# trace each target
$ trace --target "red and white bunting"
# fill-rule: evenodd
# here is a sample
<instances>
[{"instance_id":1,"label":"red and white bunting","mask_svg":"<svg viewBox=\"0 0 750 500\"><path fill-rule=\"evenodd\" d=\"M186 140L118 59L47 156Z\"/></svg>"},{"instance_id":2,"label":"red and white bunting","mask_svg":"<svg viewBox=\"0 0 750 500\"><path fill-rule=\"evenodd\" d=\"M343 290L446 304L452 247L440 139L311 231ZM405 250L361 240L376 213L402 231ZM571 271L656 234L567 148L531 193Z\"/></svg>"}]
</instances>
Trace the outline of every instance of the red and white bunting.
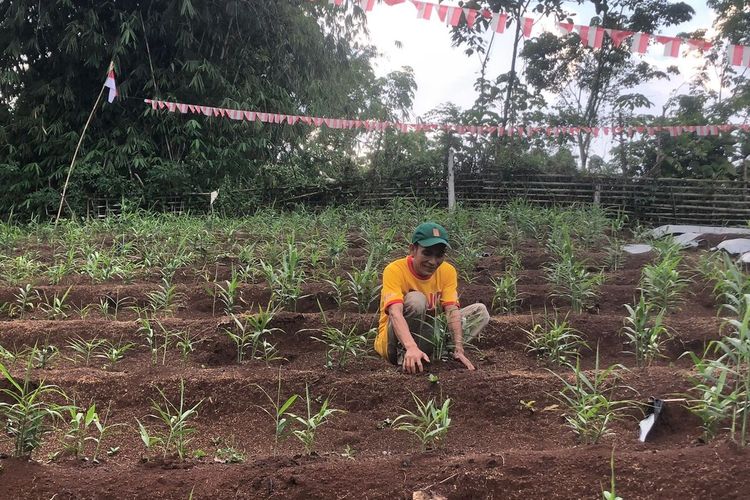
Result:
<instances>
[{"instance_id":1,"label":"red and white bunting","mask_svg":"<svg viewBox=\"0 0 750 500\"><path fill-rule=\"evenodd\" d=\"M579 34L582 42L586 45L593 48L600 49L602 46L604 33L604 29L600 28L601 27L576 25L575 28Z\"/></svg>"},{"instance_id":2,"label":"red and white bunting","mask_svg":"<svg viewBox=\"0 0 750 500\"><path fill-rule=\"evenodd\" d=\"M609 36L612 40L613 43L616 47L620 47L623 41L634 34L634 32L630 31L611 29L605 29L605 31Z\"/></svg>"},{"instance_id":3,"label":"red and white bunting","mask_svg":"<svg viewBox=\"0 0 750 500\"><path fill-rule=\"evenodd\" d=\"M415 1L413 2L417 10L417 18L421 19L430 20L433 8L433 4L428 2Z\"/></svg>"},{"instance_id":4,"label":"red and white bunting","mask_svg":"<svg viewBox=\"0 0 750 500\"><path fill-rule=\"evenodd\" d=\"M440 20L448 25L456 27L460 22L463 11L461 7L455 7L440 5L438 8L438 16Z\"/></svg>"},{"instance_id":5,"label":"red and white bunting","mask_svg":"<svg viewBox=\"0 0 750 500\"><path fill-rule=\"evenodd\" d=\"M522 32L524 37L529 38L531 37L532 30L534 22L534 19L529 17L524 17L523 20Z\"/></svg>"},{"instance_id":6,"label":"red and white bunting","mask_svg":"<svg viewBox=\"0 0 750 500\"><path fill-rule=\"evenodd\" d=\"M664 44L664 56L673 57L678 57L680 52L679 51L682 40L681 38L665 36L656 36L655 38L658 43Z\"/></svg>"},{"instance_id":7,"label":"red and white bunting","mask_svg":"<svg viewBox=\"0 0 750 500\"><path fill-rule=\"evenodd\" d=\"M709 50L713 47L712 43L704 40L692 39L685 40L689 48L703 52Z\"/></svg>"},{"instance_id":8,"label":"red and white bunting","mask_svg":"<svg viewBox=\"0 0 750 500\"><path fill-rule=\"evenodd\" d=\"M556 28L562 37L563 36L572 33L573 29L575 25L572 23L565 23L560 22L556 23Z\"/></svg>"},{"instance_id":9,"label":"red and white bunting","mask_svg":"<svg viewBox=\"0 0 750 500\"><path fill-rule=\"evenodd\" d=\"M730 64L735 66L750 67L750 46L729 45L728 59Z\"/></svg>"},{"instance_id":10,"label":"red and white bunting","mask_svg":"<svg viewBox=\"0 0 750 500\"><path fill-rule=\"evenodd\" d=\"M463 8L464 13L466 21L469 27L469 28L473 28L478 12L476 9L468 8Z\"/></svg>"},{"instance_id":11,"label":"red and white bunting","mask_svg":"<svg viewBox=\"0 0 750 500\"><path fill-rule=\"evenodd\" d=\"M507 15L503 13L492 13L492 19L490 23L491 29L496 33L502 33L505 31L507 23Z\"/></svg>"},{"instance_id":12,"label":"red and white bunting","mask_svg":"<svg viewBox=\"0 0 750 500\"><path fill-rule=\"evenodd\" d=\"M649 45L650 35L646 33L642 33L638 32L633 34L633 38L631 42L631 52L643 54L647 51Z\"/></svg>"},{"instance_id":13,"label":"red and white bunting","mask_svg":"<svg viewBox=\"0 0 750 500\"><path fill-rule=\"evenodd\" d=\"M625 127L549 126L524 126L506 127L490 125L479 125L385 122L366 120L354 120L339 118L314 117L222 108L148 99L143 101L154 110L165 110L172 112L200 114L205 116L227 118L238 121L258 121L271 124L285 124L294 125L298 123L334 129L348 129L363 128L367 131L393 129L406 133L412 131L444 130L461 134L490 134L500 136L511 136L532 137L541 133L550 136L588 134L598 137L602 134L606 135L627 134L631 136L637 134L647 134L653 136L665 131L675 138L681 134L695 132L700 136L717 135L724 133L730 133L734 130L750 131L750 124L741 124L702 125L650 126L640 125Z\"/></svg>"}]
</instances>

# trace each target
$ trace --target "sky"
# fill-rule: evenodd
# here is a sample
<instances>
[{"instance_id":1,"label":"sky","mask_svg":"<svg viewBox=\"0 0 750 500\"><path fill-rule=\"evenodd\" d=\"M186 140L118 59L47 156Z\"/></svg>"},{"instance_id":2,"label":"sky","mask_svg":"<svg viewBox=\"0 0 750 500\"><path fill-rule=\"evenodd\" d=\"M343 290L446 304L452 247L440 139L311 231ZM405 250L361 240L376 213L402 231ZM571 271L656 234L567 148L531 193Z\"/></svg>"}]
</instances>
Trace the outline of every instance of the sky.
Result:
<instances>
[{"instance_id":1,"label":"sky","mask_svg":"<svg viewBox=\"0 0 750 500\"><path fill-rule=\"evenodd\" d=\"M480 68L480 59L475 55L469 58L461 48L451 47L450 27L441 23L435 14L431 20L416 19L417 11L411 1L394 6L378 3L367 15L370 38L381 54L376 63L376 71L379 77L405 66L413 67L418 87L413 108L414 116L420 116L444 102L452 102L465 109L472 105L476 96L473 86ZM701 63L700 57L686 57L670 58L662 55L662 44L651 47L645 56L635 55L631 57L642 57L659 68L664 69L671 65L678 65L682 75L671 77L669 82L662 81L649 84L638 89L655 104L650 110L656 114L673 92L681 93L687 91L686 83ZM513 37L509 30L496 36L488 65L488 77L509 71ZM692 21L663 29L658 34L675 36L681 32L686 32L701 28L711 29L715 15L701 0L683 0L696 11ZM568 2L564 9L574 14L573 19L576 24L588 25L594 11L591 6ZM538 35L545 29L553 32L554 22L553 18L542 18L534 12L528 16L537 19L532 36ZM594 153L606 157L610 146L607 140L599 140L594 146ZM446 5L457 5L457 1L447 0Z\"/></svg>"}]
</instances>

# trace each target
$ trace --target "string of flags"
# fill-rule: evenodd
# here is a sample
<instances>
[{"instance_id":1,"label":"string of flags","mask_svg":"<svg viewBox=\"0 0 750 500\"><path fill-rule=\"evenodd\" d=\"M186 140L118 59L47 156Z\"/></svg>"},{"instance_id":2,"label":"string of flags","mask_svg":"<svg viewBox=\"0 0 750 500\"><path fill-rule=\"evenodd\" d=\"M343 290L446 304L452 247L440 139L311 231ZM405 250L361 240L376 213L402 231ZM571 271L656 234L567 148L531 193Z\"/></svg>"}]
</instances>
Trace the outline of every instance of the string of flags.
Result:
<instances>
[{"instance_id":1,"label":"string of flags","mask_svg":"<svg viewBox=\"0 0 750 500\"><path fill-rule=\"evenodd\" d=\"M231 109L151 99L145 99L145 103L151 106L152 110L167 110L174 113L187 114L195 114L213 117L227 118L238 121L258 122L269 124L286 124L290 125L303 124L315 127L326 127L332 129L358 129L368 131L378 131L393 129L404 133L416 131L448 131L460 134L469 134L493 136L517 136L530 137L542 135L556 137L562 135L590 134L596 137L625 134L631 136L637 134L654 136L659 133L666 132L675 137L685 133L694 133L699 136L713 136L738 130L750 132L750 124L691 125L647 126L638 125L622 127L618 126L585 127L581 126L517 126L505 127L498 125L470 125L427 123L411 123L354 119L332 118Z\"/></svg>"},{"instance_id":2,"label":"string of flags","mask_svg":"<svg viewBox=\"0 0 750 500\"><path fill-rule=\"evenodd\" d=\"M613 29L594 26L576 25L572 23L556 22L555 27L562 36L576 32L582 43L596 49L602 48L605 33L616 47L620 47L629 38L629 50L634 53L645 54L653 41L663 46L663 55L669 57L678 57L682 54L680 50L683 46L690 50L706 51L713 47L713 43L703 40ZM480 17L488 20L492 31L503 34L508 24L508 17L506 13L492 11L486 8L480 9L447 5L418 0L409 0L417 8L417 19L429 20L436 18L447 25L456 27L464 20L471 29ZM750 67L750 46L729 44L727 54L729 63L735 66ZM524 37L531 38L534 27L535 18L523 17L521 23L521 31ZM366 12L373 10L376 0L352 0ZM408 0L383 0L385 4L392 6L404 3ZM346 0L328 0L329 5L342 6Z\"/></svg>"}]
</instances>

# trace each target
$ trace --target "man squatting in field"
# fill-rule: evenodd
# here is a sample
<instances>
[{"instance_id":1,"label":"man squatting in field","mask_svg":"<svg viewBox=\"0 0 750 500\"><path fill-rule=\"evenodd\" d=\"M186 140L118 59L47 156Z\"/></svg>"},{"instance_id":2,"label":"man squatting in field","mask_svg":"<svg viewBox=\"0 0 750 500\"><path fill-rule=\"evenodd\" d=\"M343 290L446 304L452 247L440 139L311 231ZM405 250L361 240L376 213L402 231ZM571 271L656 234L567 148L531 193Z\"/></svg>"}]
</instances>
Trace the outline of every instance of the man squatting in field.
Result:
<instances>
[{"instance_id":1,"label":"man squatting in field","mask_svg":"<svg viewBox=\"0 0 750 500\"><path fill-rule=\"evenodd\" d=\"M446 313L448 323L454 342L453 357L470 370L476 369L464 353L464 343L473 340L489 322L489 314L485 305L479 302L459 310L456 269L449 263L444 261L446 249L450 248L447 231L440 225L432 222L427 222L418 226L413 235L408 256L390 263L383 272L383 284L381 292L379 329L375 342L375 351L395 365L400 365L406 373L423 372L423 362L429 363L433 352L433 345L431 339L431 325L424 319L429 313L435 314L436 305L439 301Z\"/></svg>"}]
</instances>

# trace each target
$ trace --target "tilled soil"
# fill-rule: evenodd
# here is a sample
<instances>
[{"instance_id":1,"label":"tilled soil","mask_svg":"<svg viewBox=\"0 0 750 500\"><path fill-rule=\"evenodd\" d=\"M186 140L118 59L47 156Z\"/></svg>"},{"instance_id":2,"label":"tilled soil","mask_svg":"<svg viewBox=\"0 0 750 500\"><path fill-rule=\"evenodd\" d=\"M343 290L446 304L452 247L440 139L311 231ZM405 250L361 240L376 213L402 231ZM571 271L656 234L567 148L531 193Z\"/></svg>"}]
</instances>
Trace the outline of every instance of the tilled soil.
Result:
<instances>
[{"instance_id":1,"label":"tilled soil","mask_svg":"<svg viewBox=\"0 0 750 500\"><path fill-rule=\"evenodd\" d=\"M622 270L608 273L598 304L585 314L568 314L568 320L588 343L581 360L582 368L593 369L598 348L600 365L624 364L617 397L634 401L624 418L612 424L613 433L594 445L579 445L563 418L556 395L563 385L555 373L570 380L570 370L544 364L526 351L524 330L557 306L563 316L568 305L552 297L542 271L546 258L543 251L526 247L520 288L524 298L518 315L495 315L470 356L478 370L470 373L452 361L433 363L427 370L439 378L432 384L425 374L408 376L374 356L356 359L341 370L324 367L326 346L314 339L323 325L318 302L332 325L354 325L363 332L377 323L377 312L360 314L348 305L339 310L323 283L308 284L295 312L279 312L271 326L281 329L269 337L285 359L266 363L254 359L238 365L235 346L223 330L231 323L199 280L186 277L179 284L184 306L160 320L167 330L188 331L200 342L185 361L174 347L154 362L140 335L135 313L123 309L114 320L92 310L88 316L49 321L37 312L23 319L0 320L0 345L16 349L48 342L61 350L45 369L33 369L32 380L57 385L82 406L94 400L101 413L109 406L109 424L119 424L104 440L100 464L59 455L61 432L50 433L30 461L7 458L0 460L0 498L411 498L415 491L451 498L598 498L610 482L610 458L614 449L617 494L625 498L748 498L750 465L746 451L731 444L724 432L708 444L702 442L698 420L678 403L668 403L663 418L645 444L637 441L638 419L648 397L679 398L690 388L691 364L684 351L702 352L707 341L719 338L721 325L709 283L694 282L682 307L667 316L671 336L660 358L647 368L637 368L620 335L625 303L632 303L646 257L631 258ZM187 406L201 401L187 460L146 450L138 434L136 418L151 426L152 400L160 400L158 388L175 401L183 379ZM282 402L293 393L304 395L306 386L317 403L329 396L332 407L341 410L319 429L313 455L305 455L301 444L292 437L274 444L274 423L267 413L280 382ZM411 435L393 429L387 424L413 405L411 392L423 399L451 397L451 426L444 446L425 452ZM128 297L142 306L157 282L90 284L83 280L74 284L69 298L74 305L96 304L104 296ZM95 357L88 366L72 362L68 342L76 337L138 344L115 365ZM492 256L481 259L477 281L460 286L462 304L491 303L492 289L484 273L497 273L502 260ZM267 302L271 290L261 284L242 286L243 309ZM244 463L218 463L216 450L229 446L244 452ZM0 302L12 300L16 287L0 287ZM37 288L50 296L67 290L67 285ZM13 374L22 378L24 366L10 364ZM2 440L0 450L8 456L11 442ZM304 404L298 400L293 411L304 414ZM105 452L112 446L119 450L111 456Z\"/></svg>"}]
</instances>

